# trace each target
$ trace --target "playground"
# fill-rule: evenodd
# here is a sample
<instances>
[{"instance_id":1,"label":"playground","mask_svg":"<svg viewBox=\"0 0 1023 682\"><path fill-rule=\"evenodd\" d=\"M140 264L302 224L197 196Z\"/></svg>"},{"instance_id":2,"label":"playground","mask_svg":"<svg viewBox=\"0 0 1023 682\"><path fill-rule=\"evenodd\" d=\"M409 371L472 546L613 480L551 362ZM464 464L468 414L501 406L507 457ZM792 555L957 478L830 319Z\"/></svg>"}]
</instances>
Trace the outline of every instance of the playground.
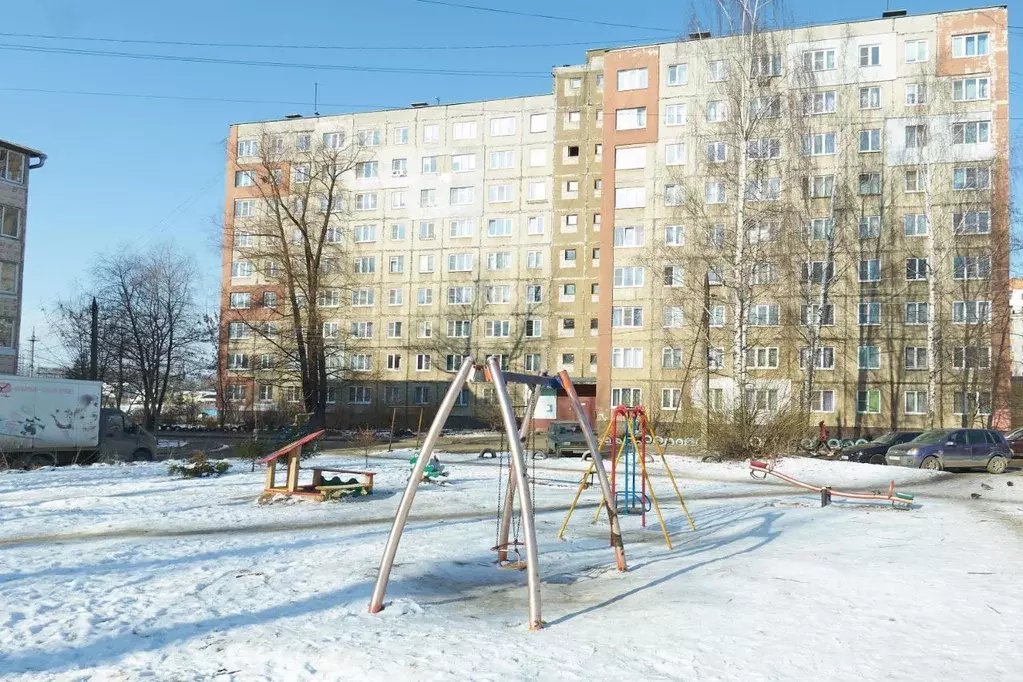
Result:
<instances>
[{"instance_id":1,"label":"playground","mask_svg":"<svg viewBox=\"0 0 1023 682\"><path fill-rule=\"evenodd\" d=\"M668 457L697 530L689 525L658 457L646 464L674 548L669 551L652 512L645 530L639 515L620 516L628 572L618 572L604 514L592 524L601 493L595 486L584 490L562 541L556 539L588 462L570 458L529 463L545 624L537 633L528 631L526 571L500 570L495 564L498 515L507 462L438 452L449 476L446 485L421 484L409 516L381 613L367 613L384 545L409 473L409 451L376 454L368 463L375 476L373 493L323 503L303 499L258 506L266 471L237 467L220 479L170 479L163 464L81 467L0 474L0 624L0 677L6 680L152 679L161 680L591 679L629 676L647 679L760 680L921 678L1015 679L1023 662L1012 631L1023 619L1023 598L1015 579L1023 569L1023 476L962 475L797 458L776 464L790 476L847 490L887 490L890 480L916 497L913 510L837 497L822 509L819 494L775 480L752 480L747 462L714 464ZM325 453L303 461L303 468L363 469L363 458Z\"/></svg>"}]
</instances>

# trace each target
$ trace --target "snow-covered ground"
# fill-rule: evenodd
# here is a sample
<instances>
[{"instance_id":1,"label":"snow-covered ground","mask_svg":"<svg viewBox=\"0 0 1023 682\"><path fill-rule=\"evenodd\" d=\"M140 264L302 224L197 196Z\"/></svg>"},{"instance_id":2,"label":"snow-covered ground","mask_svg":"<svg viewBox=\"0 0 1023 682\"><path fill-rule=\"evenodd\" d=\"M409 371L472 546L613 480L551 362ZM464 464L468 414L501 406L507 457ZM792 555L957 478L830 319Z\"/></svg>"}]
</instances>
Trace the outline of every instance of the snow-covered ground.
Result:
<instances>
[{"instance_id":1,"label":"snow-covered ground","mask_svg":"<svg viewBox=\"0 0 1023 682\"><path fill-rule=\"evenodd\" d=\"M264 476L239 463L224 478L185 481L167 477L165 463L0 473L0 680L121 680L600 679L619 678L709 680L1022 679L1023 657L1017 641L1023 618L1023 475L943 474L837 462L785 459L778 469L807 481L857 489L886 488L890 479L918 497L913 511L839 501L822 510L816 497L776 481L754 482L743 464L714 464L671 458L698 529L691 532L658 463L650 465L676 549L667 551L652 515L644 531L635 516L622 520L630 571L616 572L604 520L591 525L598 489L588 489L562 543L555 537L584 465L570 460L537 462L535 487L545 630L527 632L525 573L496 570L489 548L495 543L498 462L461 455L442 456L453 479L448 486L421 486L398 555L383 613L370 616L367 605L381 552L407 471L407 451L369 460L378 477L374 496L334 503L255 504ZM363 458L323 455L316 460L361 469Z\"/></svg>"}]
</instances>

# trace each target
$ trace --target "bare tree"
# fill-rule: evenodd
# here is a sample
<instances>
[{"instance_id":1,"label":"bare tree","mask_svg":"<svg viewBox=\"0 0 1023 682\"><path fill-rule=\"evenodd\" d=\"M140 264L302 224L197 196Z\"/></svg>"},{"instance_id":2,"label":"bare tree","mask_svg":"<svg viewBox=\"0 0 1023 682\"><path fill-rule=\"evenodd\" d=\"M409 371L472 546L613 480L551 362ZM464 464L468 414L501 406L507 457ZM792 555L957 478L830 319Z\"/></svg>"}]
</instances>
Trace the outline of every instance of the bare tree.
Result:
<instances>
[{"instance_id":1,"label":"bare tree","mask_svg":"<svg viewBox=\"0 0 1023 682\"><path fill-rule=\"evenodd\" d=\"M341 132L318 141L307 136L293 147L269 130L262 130L251 164L234 160L239 187L251 187L251 198L236 201L235 214L227 234L241 258L232 264L232 276L259 274L263 286L233 293L223 322L232 341L254 337L253 351L260 351L258 373L261 385L300 391L297 397L315 426L324 425L327 404L349 371L360 371L359 339L372 335L372 321L354 321L353 306L373 304L374 289L357 289L356 278L379 267L373 258L355 259L350 245L355 238L349 224L354 204L362 198L349 192L346 185L356 171L369 175L377 170L369 150L357 140L346 140ZM255 373L256 356L251 359Z\"/></svg>"}]
</instances>

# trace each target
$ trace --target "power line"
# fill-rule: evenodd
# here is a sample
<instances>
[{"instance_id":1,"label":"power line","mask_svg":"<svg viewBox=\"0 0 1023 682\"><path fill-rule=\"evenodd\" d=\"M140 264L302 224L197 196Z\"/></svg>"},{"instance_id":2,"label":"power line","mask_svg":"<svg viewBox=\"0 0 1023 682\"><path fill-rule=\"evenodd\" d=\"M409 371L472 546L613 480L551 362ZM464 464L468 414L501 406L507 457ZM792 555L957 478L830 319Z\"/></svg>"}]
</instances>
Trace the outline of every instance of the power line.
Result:
<instances>
[{"instance_id":1,"label":"power line","mask_svg":"<svg viewBox=\"0 0 1023 682\"><path fill-rule=\"evenodd\" d=\"M660 39L651 37L608 41L588 41L553 43L481 45L411 46L406 45L394 46L369 45L361 46L242 43L226 43L191 41L180 41L100 37L6 32L0 32L0 37L29 38L48 40L60 40L128 44L156 45L186 47L299 50L377 51L421 51L466 50L528 49L559 47L570 47L612 43L643 43Z\"/></svg>"},{"instance_id":2,"label":"power line","mask_svg":"<svg viewBox=\"0 0 1023 682\"><path fill-rule=\"evenodd\" d=\"M307 102L276 100L258 100L223 98L191 96L167 95L140 93L126 93L35 88L5 87L0 87L0 91L69 95L162 100L252 104L282 105L297 106L310 106L311 102ZM321 102L319 106L325 106L341 108L382 109L395 108L395 105L363 104L356 104L346 103L342 104Z\"/></svg>"},{"instance_id":3,"label":"power line","mask_svg":"<svg viewBox=\"0 0 1023 682\"><path fill-rule=\"evenodd\" d=\"M110 57L114 58L209 64L222 64L248 66L378 73L398 73L414 75L477 76L484 77L540 78L551 78L549 73L537 72L468 71L470 70L384 67L263 61L206 57L92 50L12 44L0 44L0 50L87 56Z\"/></svg>"},{"instance_id":4,"label":"power line","mask_svg":"<svg viewBox=\"0 0 1023 682\"><path fill-rule=\"evenodd\" d=\"M501 14L568 22L574 23L622 28L629 28L656 31L663 33L678 34L674 30L656 27L591 20L560 16L518 11L514 10L487 7L457 3L440 0L413 0L420 3Z\"/></svg>"}]
</instances>

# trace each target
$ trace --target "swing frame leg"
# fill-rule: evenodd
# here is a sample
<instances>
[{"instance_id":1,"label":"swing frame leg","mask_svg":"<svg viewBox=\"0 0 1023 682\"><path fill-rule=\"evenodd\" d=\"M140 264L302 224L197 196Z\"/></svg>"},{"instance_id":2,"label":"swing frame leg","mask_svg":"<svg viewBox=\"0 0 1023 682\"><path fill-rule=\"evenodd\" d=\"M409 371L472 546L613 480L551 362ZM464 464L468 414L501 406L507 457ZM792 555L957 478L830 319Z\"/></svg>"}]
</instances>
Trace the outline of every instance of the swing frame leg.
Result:
<instances>
[{"instance_id":1,"label":"swing frame leg","mask_svg":"<svg viewBox=\"0 0 1023 682\"><path fill-rule=\"evenodd\" d=\"M497 565L507 562L508 546L516 488L516 478L513 470L509 466L507 488L500 514L500 522L497 547ZM533 386L519 433L520 443L528 437L533 423L535 410L541 391L541 387Z\"/></svg>"}]
</instances>

